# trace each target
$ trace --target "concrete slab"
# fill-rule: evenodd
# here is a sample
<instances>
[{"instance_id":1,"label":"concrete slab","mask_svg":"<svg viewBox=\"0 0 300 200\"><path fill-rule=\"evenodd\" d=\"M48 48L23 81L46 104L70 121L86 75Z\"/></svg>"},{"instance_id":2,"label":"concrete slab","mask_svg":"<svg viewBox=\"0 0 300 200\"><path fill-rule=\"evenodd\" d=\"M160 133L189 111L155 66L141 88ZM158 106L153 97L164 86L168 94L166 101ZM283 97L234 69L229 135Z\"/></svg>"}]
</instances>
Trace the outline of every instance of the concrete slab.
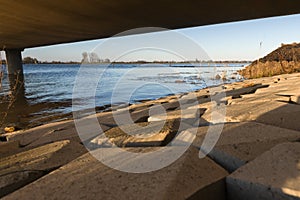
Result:
<instances>
[{"instance_id":1,"label":"concrete slab","mask_svg":"<svg viewBox=\"0 0 300 200\"><path fill-rule=\"evenodd\" d=\"M149 108L144 108L146 109L137 110L130 113L131 117L133 121L133 122L137 123L142 122L147 122L147 120L149 116Z\"/></svg>"},{"instance_id":2,"label":"concrete slab","mask_svg":"<svg viewBox=\"0 0 300 200\"><path fill-rule=\"evenodd\" d=\"M270 98L261 100L259 97L252 97L259 91L264 90L268 90L268 84L254 83L248 82L250 83L234 83L233 85L229 85L223 86L225 90L212 88L209 91L207 88L207 95L220 95L220 99L207 97L207 99L203 99L203 96L198 100L202 108L207 108L206 112L204 113L202 117L204 121L203 125L208 122L209 123L217 123L234 122L251 121L255 119L262 114L271 110L279 107L285 104L283 103L275 103L270 106L269 104ZM214 94L215 90L225 92L222 94L218 93ZM212 112L214 112L214 120L212 117ZM251 101L246 101L251 97ZM211 99L216 100L218 101L211 101ZM256 100L259 99L259 101Z\"/></svg>"},{"instance_id":3,"label":"concrete slab","mask_svg":"<svg viewBox=\"0 0 300 200\"><path fill-rule=\"evenodd\" d=\"M165 109L165 110L169 111L174 110L180 107L180 102L179 104L178 100L171 100L173 101L169 101L167 102L162 104L162 105Z\"/></svg>"},{"instance_id":4,"label":"concrete slab","mask_svg":"<svg viewBox=\"0 0 300 200\"><path fill-rule=\"evenodd\" d=\"M98 199L179 199L225 199L225 191L224 178L229 174L208 158L199 159L198 152L196 148L191 147L185 154L172 164L160 170L152 172L136 174L123 172L112 169L104 165L90 155L86 154L70 163L51 173L7 196L3 198L4 200L25 198L26 199Z\"/></svg>"},{"instance_id":5,"label":"concrete slab","mask_svg":"<svg viewBox=\"0 0 300 200\"><path fill-rule=\"evenodd\" d=\"M106 113L101 113L97 115L97 118L100 124L103 124L107 126L112 127L116 126L116 123L113 118L112 112L104 112Z\"/></svg>"},{"instance_id":6,"label":"concrete slab","mask_svg":"<svg viewBox=\"0 0 300 200\"><path fill-rule=\"evenodd\" d=\"M254 83L260 81L264 83L271 85L267 88L262 88L257 90L254 94L242 95L241 98L235 99L230 100L228 106L226 106L226 121L229 122L256 121L267 124L300 131L300 125L297 120L300 116L300 107L298 103L297 105L298 99L299 91L299 79L298 74L292 74L290 75L284 75L275 77L254 80L250 80ZM274 78L276 80L274 83Z\"/></svg>"},{"instance_id":7,"label":"concrete slab","mask_svg":"<svg viewBox=\"0 0 300 200\"><path fill-rule=\"evenodd\" d=\"M129 107L130 111L135 111L147 109L149 107L153 105L153 102L149 101L150 102L141 103L133 104L130 106Z\"/></svg>"},{"instance_id":8,"label":"concrete slab","mask_svg":"<svg viewBox=\"0 0 300 200\"><path fill-rule=\"evenodd\" d=\"M54 129L44 134L40 137L33 141L29 144L27 144L27 147L36 147L51 143L58 141L67 140L71 140L75 141L80 142L80 138L79 138L75 127L71 127L59 129Z\"/></svg>"},{"instance_id":9,"label":"concrete slab","mask_svg":"<svg viewBox=\"0 0 300 200\"><path fill-rule=\"evenodd\" d=\"M5 157L6 156L11 155L19 151L20 147L19 141L9 141L5 142L0 142L0 153L1 157Z\"/></svg>"},{"instance_id":10,"label":"concrete slab","mask_svg":"<svg viewBox=\"0 0 300 200\"><path fill-rule=\"evenodd\" d=\"M170 111L164 114L153 115L148 118L148 122L162 121L179 119L184 120L187 122L191 121L190 122L190 124L194 124L198 118L199 121L200 116L205 113L205 109L197 108L190 108L192 109L187 108L185 109Z\"/></svg>"},{"instance_id":11,"label":"concrete slab","mask_svg":"<svg viewBox=\"0 0 300 200\"><path fill-rule=\"evenodd\" d=\"M45 173L44 171L34 170L36 171L31 171L25 170L27 171L22 171L12 172L7 174L1 175L0 180L0 198L18 189L43 176Z\"/></svg>"},{"instance_id":12,"label":"concrete slab","mask_svg":"<svg viewBox=\"0 0 300 200\"><path fill-rule=\"evenodd\" d=\"M300 117L300 105L296 104L286 103L282 106L272 110L257 117L256 121L267 124L284 128L300 131L300 125L299 121Z\"/></svg>"},{"instance_id":13,"label":"concrete slab","mask_svg":"<svg viewBox=\"0 0 300 200\"><path fill-rule=\"evenodd\" d=\"M296 104L300 104L300 96L298 95L293 95L295 96L291 96L291 102L295 103Z\"/></svg>"},{"instance_id":14,"label":"concrete slab","mask_svg":"<svg viewBox=\"0 0 300 200\"><path fill-rule=\"evenodd\" d=\"M57 142L29 150L23 149L23 152L18 153L14 155L3 157L0 158L0 197L5 195L15 190L20 188L29 183L37 179L55 169L69 162L87 152L84 147L78 143L72 142L66 140Z\"/></svg>"},{"instance_id":15,"label":"concrete slab","mask_svg":"<svg viewBox=\"0 0 300 200\"><path fill-rule=\"evenodd\" d=\"M132 121L136 123L141 122L146 122L148 117L149 117L149 109L147 106L146 108L136 109L131 110L130 108L123 109L112 112L106 113L97 117L100 124L110 127L114 127L118 125L123 125L128 124L129 122L125 120L124 122L120 124L120 122L117 123L115 120L116 116L117 117L121 119L123 118L128 119L128 115L130 116Z\"/></svg>"},{"instance_id":16,"label":"concrete slab","mask_svg":"<svg viewBox=\"0 0 300 200\"><path fill-rule=\"evenodd\" d=\"M75 126L74 121L70 121L72 120L57 123L53 123L44 125L27 130L23 130L12 133L4 134L8 141L18 141L21 147L31 147L31 148L40 146L58 141L66 140L70 140L78 142L81 142L81 139L90 139L97 136L101 131L97 132L96 133L91 124L92 122L89 120L90 116L80 120L81 129L85 130L85 135L80 138L79 137L77 129ZM100 124L102 131L106 131L111 128L103 124Z\"/></svg>"},{"instance_id":17,"label":"concrete slab","mask_svg":"<svg viewBox=\"0 0 300 200\"><path fill-rule=\"evenodd\" d=\"M226 96L231 96L233 98L238 98L242 95L245 95L255 93L258 89L265 88L269 87L269 85L257 84L252 84L250 85L244 85L244 87L237 88L233 90L227 90L226 92Z\"/></svg>"},{"instance_id":18,"label":"concrete slab","mask_svg":"<svg viewBox=\"0 0 300 200\"><path fill-rule=\"evenodd\" d=\"M244 101L243 103L237 102L239 103L230 104L226 106L226 121L229 122L242 122L251 121L255 120L262 115L272 111L286 105L287 104L283 102L279 102L275 101L271 103L270 101L266 100L261 100L258 102L254 102Z\"/></svg>"},{"instance_id":19,"label":"concrete slab","mask_svg":"<svg viewBox=\"0 0 300 200\"><path fill-rule=\"evenodd\" d=\"M41 126L26 130L22 130L11 133L3 134L7 139L9 141L19 141L21 147L22 146L26 146L37 140L42 137L50 133L58 131L64 130L68 127L72 126L73 124L73 122L69 120L70 121L59 122L48 124L43 125ZM73 133L72 136L74 136Z\"/></svg>"},{"instance_id":20,"label":"concrete slab","mask_svg":"<svg viewBox=\"0 0 300 200\"><path fill-rule=\"evenodd\" d=\"M255 199L276 200L285 200L289 199L292 200L300 199L300 143L285 143L278 145L237 170L226 179L227 184L228 200L251 200Z\"/></svg>"},{"instance_id":21,"label":"concrete slab","mask_svg":"<svg viewBox=\"0 0 300 200\"><path fill-rule=\"evenodd\" d=\"M39 147L22 152L8 157L0 158L0 176L11 172L27 170L47 170L59 167L62 165L67 163L85 153L86 151L84 147L78 143L67 141L69 140L64 140Z\"/></svg>"},{"instance_id":22,"label":"concrete slab","mask_svg":"<svg viewBox=\"0 0 300 200\"><path fill-rule=\"evenodd\" d=\"M201 103L201 108L205 110L205 111L201 116L199 126L207 126L211 124L224 123L226 122L226 106L224 103L220 103L218 106L217 102L213 101L209 101L209 102L202 104Z\"/></svg>"},{"instance_id":23,"label":"concrete slab","mask_svg":"<svg viewBox=\"0 0 300 200\"><path fill-rule=\"evenodd\" d=\"M92 149L101 147L108 146L116 145L120 147L141 147L162 146L168 144L177 133L180 124L180 120L169 120L165 122L163 121L147 123L139 123L127 125L123 125L118 127L115 127L105 132L105 135L100 135L95 138L88 143L87 146Z\"/></svg>"},{"instance_id":24,"label":"concrete slab","mask_svg":"<svg viewBox=\"0 0 300 200\"><path fill-rule=\"evenodd\" d=\"M246 122L242 123L228 123L224 125L223 129L219 138L215 135L209 137L218 139L214 148L210 151L208 155L214 160L230 172L235 170L244 165L255 158L276 145L285 142L292 141L296 141L300 139L300 132L298 131L291 130L272 126L254 122ZM207 153L206 149L204 149L203 142L207 133L209 127L212 130L219 125L208 127L199 127L197 137L195 140L195 145L202 149L202 151ZM212 142L211 140L207 139L206 141L207 143ZM213 134L217 134L217 132Z\"/></svg>"}]
</instances>

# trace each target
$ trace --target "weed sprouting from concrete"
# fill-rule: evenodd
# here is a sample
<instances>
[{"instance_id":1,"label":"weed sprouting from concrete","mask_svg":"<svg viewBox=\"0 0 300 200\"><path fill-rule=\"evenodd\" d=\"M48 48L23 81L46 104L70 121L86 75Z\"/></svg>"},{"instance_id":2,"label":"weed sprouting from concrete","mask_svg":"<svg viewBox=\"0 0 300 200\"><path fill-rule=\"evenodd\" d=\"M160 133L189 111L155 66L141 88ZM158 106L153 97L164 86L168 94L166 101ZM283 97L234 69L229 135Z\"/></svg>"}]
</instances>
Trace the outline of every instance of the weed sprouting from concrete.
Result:
<instances>
[{"instance_id":1,"label":"weed sprouting from concrete","mask_svg":"<svg viewBox=\"0 0 300 200\"><path fill-rule=\"evenodd\" d=\"M1 109L0 118L0 128L2 128L6 125L6 121L8 117L9 113L12 109L17 99L17 97L20 91L23 86L24 82L21 77L22 74L19 72L14 75L15 80L13 84L10 86L10 90L7 95L6 93L2 91L4 90L3 85L3 81L5 77L5 72L7 64L6 65L5 60L2 59L2 54L0 51L0 59L1 63L0 70L0 91L2 94L0 97L0 103L3 105ZM8 75L7 78L9 78Z\"/></svg>"}]
</instances>

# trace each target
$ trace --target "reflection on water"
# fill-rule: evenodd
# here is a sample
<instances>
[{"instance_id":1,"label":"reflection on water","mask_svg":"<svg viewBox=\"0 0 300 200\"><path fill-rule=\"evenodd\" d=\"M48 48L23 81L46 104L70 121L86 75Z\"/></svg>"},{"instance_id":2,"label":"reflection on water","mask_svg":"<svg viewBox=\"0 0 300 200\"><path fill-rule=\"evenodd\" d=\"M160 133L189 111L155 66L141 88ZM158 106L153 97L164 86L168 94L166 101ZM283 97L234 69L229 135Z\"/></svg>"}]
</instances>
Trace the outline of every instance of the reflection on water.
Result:
<instances>
[{"instance_id":1,"label":"reflection on water","mask_svg":"<svg viewBox=\"0 0 300 200\"><path fill-rule=\"evenodd\" d=\"M236 71L242 68L242 64L226 64L226 66L216 67L199 66L194 67L186 65L184 66L176 64L172 67L167 64L146 64L142 65L122 64L115 64L106 69L106 65L85 65L87 79L82 87L86 89L81 92L81 97L77 102L83 103L89 99L93 99L89 91L91 87L89 79L90 75L95 75L99 70L103 72L102 77L99 73L99 83L95 95L95 105L99 107L112 104L125 103L134 103L142 100L159 98L170 94L187 92L207 87L208 86L220 84L221 80L214 79L215 75L227 70L227 78L226 82L238 81L240 77L236 75ZM62 65L39 64L35 65L24 65L24 77L9 77L5 74L0 92L0 128L11 123L20 127L20 128L33 127L50 121L54 121L59 119L72 117L72 95L75 79L80 67L78 64ZM117 98L111 98L114 91ZM131 90L137 86L140 86L134 91ZM130 99L128 99L128 93L130 93Z\"/></svg>"}]
</instances>

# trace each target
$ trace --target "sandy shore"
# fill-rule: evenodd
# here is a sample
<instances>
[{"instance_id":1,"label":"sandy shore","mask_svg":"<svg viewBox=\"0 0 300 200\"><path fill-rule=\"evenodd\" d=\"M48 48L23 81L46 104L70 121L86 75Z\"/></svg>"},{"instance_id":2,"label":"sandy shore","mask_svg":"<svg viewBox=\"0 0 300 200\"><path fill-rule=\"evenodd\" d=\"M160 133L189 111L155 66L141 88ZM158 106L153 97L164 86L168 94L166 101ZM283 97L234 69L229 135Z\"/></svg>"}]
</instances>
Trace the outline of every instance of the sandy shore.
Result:
<instances>
[{"instance_id":1,"label":"sandy shore","mask_svg":"<svg viewBox=\"0 0 300 200\"><path fill-rule=\"evenodd\" d=\"M71 199L103 197L113 199L118 197L148 199L152 197L160 199L173 196L176 200L191 197L203 196L221 199L238 195L244 198L246 194L241 194L234 188L241 187L234 182L239 179L238 170L253 162L266 152L270 151L278 145L288 142L292 145L300 139L300 93L299 89L300 73L296 73L243 81L184 94L171 96L128 106L124 108L114 108L110 111L95 114L102 130L95 131L90 121L91 116L83 118L80 122L84 134L79 137L73 120L52 123L26 130L22 130L1 135L0 147L0 193L5 199L28 198L67 198ZM187 133L193 131L197 133L195 139L183 157L164 169L149 173L137 175L118 171L107 167L93 158L86 148L96 151L103 147L110 148L113 144L129 151L153 151L166 145L175 138L177 133ZM201 148L208 128L219 124L224 124L221 135L213 150L203 159L199 159L198 150L206 151ZM291 171L297 174L286 174L286 179L294 177L293 184L277 183L276 188L287 188L298 193L292 193L292 196L299 198L299 171ZM129 112L132 120L142 128L133 127L125 122L121 124L116 122L113 115L122 117L125 111ZM222 105L227 114L216 122L213 112L219 112L214 108ZM273 183L257 181L261 185L267 184L270 189ZM137 134L134 136L128 134L123 128ZM214 97L221 94L221 98L214 102ZM291 195L283 191L281 195ZM204 170L210 168L212 173ZM244 177L245 186L248 179ZM163 177L165 181L161 181L159 177ZM198 166L197 171L192 166ZM278 175L274 172L274 179ZM276 163L271 168L276 168ZM187 185L183 188L180 184ZM258 191L254 188L254 193Z\"/></svg>"}]
</instances>

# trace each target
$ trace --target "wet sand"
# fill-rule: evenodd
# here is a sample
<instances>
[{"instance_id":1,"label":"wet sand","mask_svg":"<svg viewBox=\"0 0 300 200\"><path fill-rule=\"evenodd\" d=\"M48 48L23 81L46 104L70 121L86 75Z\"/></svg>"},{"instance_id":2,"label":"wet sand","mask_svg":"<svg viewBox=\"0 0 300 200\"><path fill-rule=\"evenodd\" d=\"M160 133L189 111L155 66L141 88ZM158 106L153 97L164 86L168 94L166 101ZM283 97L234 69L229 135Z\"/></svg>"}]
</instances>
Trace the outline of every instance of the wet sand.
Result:
<instances>
[{"instance_id":1,"label":"wet sand","mask_svg":"<svg viewBox=\"0 0 300 200\"><path fill-rule=\"evenodd\" d=\"M72 118L72 113L65 113L54 110L59 108L71 105L71 102L48 102L35 104L31 105L28 103L14 103L10 107L10 103L6 101L2 101L0 108L0 133L4 133L4 128L7 127L12 126L16 128L16 130L23 130L31 128L45 124L50 123L57 121L60 121Z\"/></svg>"}]
</instances>

